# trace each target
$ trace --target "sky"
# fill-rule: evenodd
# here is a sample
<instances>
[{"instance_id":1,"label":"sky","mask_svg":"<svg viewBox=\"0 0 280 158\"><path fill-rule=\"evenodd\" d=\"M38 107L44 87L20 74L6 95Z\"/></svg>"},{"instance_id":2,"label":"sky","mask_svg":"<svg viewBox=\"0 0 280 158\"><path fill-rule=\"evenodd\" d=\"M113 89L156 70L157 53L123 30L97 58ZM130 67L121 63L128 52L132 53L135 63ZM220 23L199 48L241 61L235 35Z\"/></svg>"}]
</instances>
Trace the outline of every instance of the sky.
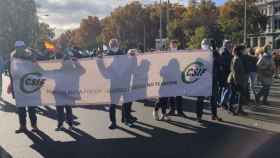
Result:
<instances>
[{"instance_id":1,"label":"sky","mask_svg":"<svg viewBox=\"0 0 280 158\"><path fill-rule=\"evenodd\" d=\"M97 16L101 18L110 15L111 11L118 7L126 4L136 0L35 0L38 6L38 10L39 20L47 23L56 30L56 36L69 29L73 29L78 27L80 22L82 18L85 18L90 15ZM187 6L188 0L170 0L170 2L175 3L179 3ZM160 0L139 0L146 4L153 3ZM223 4L225 0L214 0L217 5ZM163 0L161 1L167 1Z\"/></svg>"}]
</instances>

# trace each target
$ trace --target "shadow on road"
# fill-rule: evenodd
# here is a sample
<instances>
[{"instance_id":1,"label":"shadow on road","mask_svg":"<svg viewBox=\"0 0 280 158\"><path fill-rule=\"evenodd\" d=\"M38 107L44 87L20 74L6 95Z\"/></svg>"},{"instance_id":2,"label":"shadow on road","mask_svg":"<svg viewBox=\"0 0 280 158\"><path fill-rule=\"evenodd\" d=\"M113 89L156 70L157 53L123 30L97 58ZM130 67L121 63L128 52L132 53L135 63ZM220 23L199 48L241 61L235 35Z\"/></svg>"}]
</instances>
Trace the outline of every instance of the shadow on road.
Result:
<instances>
[{"instance_id":1,"label":"shadow on road","mask_svg":"<svg viewBox=\"0 0 280 158\"><path fill-rule=\"evenodd\" d=\"M177 157L200 158L255 158L271 158L280 154L280 150L278 148L280 144L280 135L252 128L242 127L234 127L227 125L214 123L205 121L202 128L179 122L169 121L172 125L191 130L192 132L185 134L181 134L165 129L157 127L141 122L137 122L134 128L135 128L152 136L150 137L145 137L125 128L118 128L121 130L135 136L135 138L101 139L97 139L82 130L75 128L71 131L65 129L64 132L75 139L75 141L65 142L56 141L51 138L41 131L36 133L26 132L26 135L32 140L33 145L30 146L44 157L49 158L59 158L63 157L72 158L100 157L109 158L123 158L164 157Z\"/></svg>"},{"instance_id":2,"label":"shadow on road","mask_svg":"<svg viewBox=\"0 0 280 158\"><path fill-rule=\"evenodd\" d=\"M12 156L0 146L0 158L12 158Z\"/></svg>"},{"instance_id":3,"label":"shadow on road","mask_svg":"<svg viewBox=\"0 0 280 158\"><path fill-rule=\"evenodd\" d=\"M9 113L16 113L17 111L16 106L10 103L5 101L6 100L1 99L0 100L3 104L0 103L0 111L6 112Z\"/></svg>"},{"instance_id":4,"label":"shadow on road","mask_svg":"<svg viewBox=\"0 0 280 158\"><path fill-rule=\"evenodd\" d=\"M275 81L272 87L271 88L270 97L269 95L270 105L264 105L254 106L250 108L249 109L249 118L257 120L266 122L279 124L280 122L280 84L279 86L280 79L279 81Z\"/></svg>"}]
</instances>

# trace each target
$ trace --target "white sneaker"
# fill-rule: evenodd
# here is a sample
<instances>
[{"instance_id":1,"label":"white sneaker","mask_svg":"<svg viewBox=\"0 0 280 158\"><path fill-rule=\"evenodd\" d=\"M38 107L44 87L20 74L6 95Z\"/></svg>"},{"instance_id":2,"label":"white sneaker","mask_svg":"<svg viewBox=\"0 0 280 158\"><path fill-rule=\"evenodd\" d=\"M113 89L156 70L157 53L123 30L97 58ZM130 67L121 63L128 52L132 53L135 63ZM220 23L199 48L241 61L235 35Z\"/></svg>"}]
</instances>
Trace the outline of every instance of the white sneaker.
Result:
<instances>
[{"instance_id":1,"label":"white sneaker","mask_svg":"<svg viewBox=\"0 0 280 158\"><path fill-rule=\"evenodd\" d=\"M154 119L158 121L159 119L159 115L158 111L154 110L153 113L153 115Z\"/></svg>"}]
</instances>

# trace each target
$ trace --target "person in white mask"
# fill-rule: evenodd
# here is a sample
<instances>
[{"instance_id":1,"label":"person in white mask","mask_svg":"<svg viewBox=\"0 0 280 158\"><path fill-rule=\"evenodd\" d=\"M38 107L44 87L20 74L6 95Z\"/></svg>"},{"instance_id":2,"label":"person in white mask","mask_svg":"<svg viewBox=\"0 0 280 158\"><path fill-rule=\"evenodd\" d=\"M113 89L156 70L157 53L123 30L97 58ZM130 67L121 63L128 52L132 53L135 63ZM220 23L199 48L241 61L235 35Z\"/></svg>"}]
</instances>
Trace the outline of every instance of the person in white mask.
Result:
<instances>
[{"instance_id":1,"label":"person in white mask","mask_svg":"<svg viewBox=\"0 0 280 158\"><path fill-rule=\"evenodd\" d=\"M209 39L206 38L202 40L201 45L201 49L204 50L208 50L206 51L210 50L210 43Z\"/></svg>"}]
</instances>

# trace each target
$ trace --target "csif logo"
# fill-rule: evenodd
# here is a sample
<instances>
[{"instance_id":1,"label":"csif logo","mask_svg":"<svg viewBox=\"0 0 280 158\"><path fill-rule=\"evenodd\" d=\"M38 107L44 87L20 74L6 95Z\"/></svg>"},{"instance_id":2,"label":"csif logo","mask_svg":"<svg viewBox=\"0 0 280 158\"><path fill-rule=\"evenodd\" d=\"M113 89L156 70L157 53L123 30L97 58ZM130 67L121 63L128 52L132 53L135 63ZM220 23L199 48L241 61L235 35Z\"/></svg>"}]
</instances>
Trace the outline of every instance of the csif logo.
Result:
<instances>
[{"instance_id":1,"label":"csif logo","mask_svg":"<svg viewBox=\"0 0 280 158\"><path fill-rule=\"evenodd\" d=\"M23 91L25 93L30 94L35 92L39 90L44 84L46 79L44 79L42 78L42 74L40 73L29 73L27 74L26 74L21 78L20 83L20 87L21 91Z\"/></svg>"},{"instance_id":2,"label":"csif logo","mask_svg":"<svg viewBox=\"0 0 280 158\"><path fill-rule=\"evenodd\" d=\"M198 81L201 77L207 70L206 66L201 62L197 61L198 62L194 62L190 64L186 67L182 73L182 79L184 83L189 84L196 83L194 82Z\"/></svg>"}]
</instances>

